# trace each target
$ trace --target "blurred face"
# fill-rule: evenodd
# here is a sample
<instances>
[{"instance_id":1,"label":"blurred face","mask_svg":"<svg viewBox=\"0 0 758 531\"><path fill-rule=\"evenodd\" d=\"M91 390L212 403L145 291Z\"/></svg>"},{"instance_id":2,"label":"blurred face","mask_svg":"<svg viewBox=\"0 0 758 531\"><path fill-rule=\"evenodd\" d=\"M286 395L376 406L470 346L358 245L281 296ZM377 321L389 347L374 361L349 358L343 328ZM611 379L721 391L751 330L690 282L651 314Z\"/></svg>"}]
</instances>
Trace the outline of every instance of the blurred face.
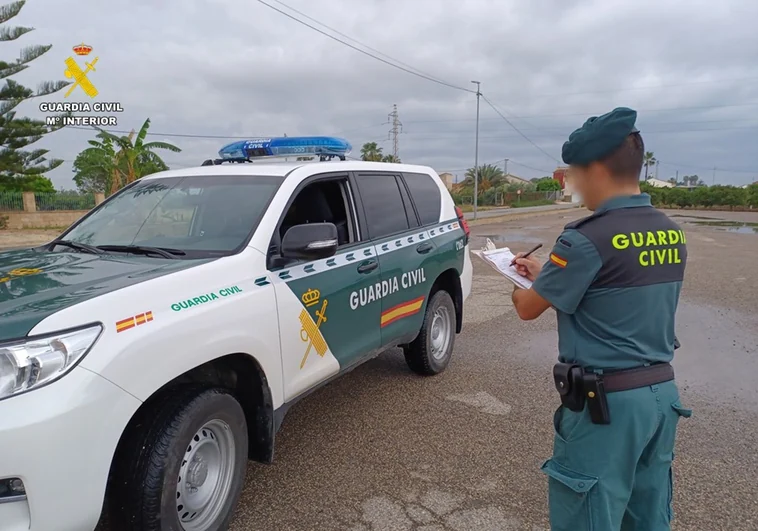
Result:
<instances>
[{"instance_id":1,"label":"blurred face","mask_svg":"<svg viewBox=\"0 0 758 531\"><path fill-rule=\"evenodd\" d=\"M593 174L597 173L595 168L596 164L594 163L588 166L570 166L568 181L570 188L578 193L586 207L593 212L600 202L596 198L599 194L596 186L592 184L598 182L593 178Z\"/></svg>"}]
</instances>

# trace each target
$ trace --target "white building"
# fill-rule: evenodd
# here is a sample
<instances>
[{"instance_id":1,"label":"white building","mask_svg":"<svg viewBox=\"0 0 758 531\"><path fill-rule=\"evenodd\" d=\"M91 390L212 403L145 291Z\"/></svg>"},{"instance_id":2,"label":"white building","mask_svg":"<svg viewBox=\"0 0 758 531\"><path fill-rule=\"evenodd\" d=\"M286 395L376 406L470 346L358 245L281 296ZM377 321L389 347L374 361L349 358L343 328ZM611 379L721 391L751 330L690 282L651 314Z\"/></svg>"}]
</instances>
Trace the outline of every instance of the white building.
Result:
<instances>
[{"instance_id":1,"label":"white building","mask_svg":"<svg viewBox=\"0 0 758 531\"><path fill-rule=\"evenodd\" d=\"M663 181L655 178L649 178L648 180L644 182L654 187L661 188L671 188L676 186L672 183L667 181Z\"/></svg>"}]
</instances>

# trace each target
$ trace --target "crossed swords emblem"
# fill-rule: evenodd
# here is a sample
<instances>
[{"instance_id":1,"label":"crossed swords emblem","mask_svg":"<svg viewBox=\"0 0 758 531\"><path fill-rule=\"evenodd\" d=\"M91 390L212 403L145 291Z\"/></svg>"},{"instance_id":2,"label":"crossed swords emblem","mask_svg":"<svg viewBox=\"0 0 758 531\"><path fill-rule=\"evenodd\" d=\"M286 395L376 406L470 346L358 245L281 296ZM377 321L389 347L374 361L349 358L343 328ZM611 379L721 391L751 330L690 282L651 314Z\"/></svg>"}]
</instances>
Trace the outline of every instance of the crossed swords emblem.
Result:
<instances>
[{"instance_id":1,"label":"crossed swords emblem","mask_svg":"<svg viewBox=\"0 0 758 531\"><path fill-rule=\"evenodd\" d=\"M328 302L328 300L324 299L320 310L316 310L315 313L318 319L315 323L306 309L301 310L300 319L302 326L300 333L301 340L308 343L308 345L300 365L301 370L304 367L312 347L315 348L319 356L323 357L327 350L327 345L320 331L320 327L322 323L327 321L325 313Z\"/></svg>"},{"instance_id":2,"label":"crossed swords emblem","mask_svg":"<svg viewBox=\"0 0 758 531\"><path fill-rule=\"evenodd\" d=\"M96 57L91 63L85 61L86 69L83 71L73 58L69 57L65 62L67 68L65 72L65 76L70 79L73 78L75 81L63 97L67 98L77 86L80 86L87 95L93 98L99 94L97 90L87 77L87 74L91 71L95 71L95 65L100 57Z\"/></svg>"}]
</instances>

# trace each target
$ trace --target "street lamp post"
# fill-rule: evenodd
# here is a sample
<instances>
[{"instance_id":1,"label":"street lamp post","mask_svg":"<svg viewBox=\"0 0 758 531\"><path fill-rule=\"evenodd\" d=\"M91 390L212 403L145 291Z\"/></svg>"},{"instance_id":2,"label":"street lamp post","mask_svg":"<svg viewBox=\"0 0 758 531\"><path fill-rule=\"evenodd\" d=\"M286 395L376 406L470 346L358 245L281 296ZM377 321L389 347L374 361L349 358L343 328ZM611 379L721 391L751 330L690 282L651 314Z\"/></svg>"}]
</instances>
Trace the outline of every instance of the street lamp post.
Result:
<instances>
[{"instance_id":1,"label":"street lamp post","mask_svg":"<svg viewBox=\"0 0 758 531\"><path fill-rule=\"evenodd\" d=\"M475 156L474 175L474 187L473 210L473 219L477 219L478 193L478 153L479 131L480 95L481 97L480 86L480 81L471 81L472 83L477 85L477 89L476 93L477 99L476 124Z\"/></svg>"}]
</instances>

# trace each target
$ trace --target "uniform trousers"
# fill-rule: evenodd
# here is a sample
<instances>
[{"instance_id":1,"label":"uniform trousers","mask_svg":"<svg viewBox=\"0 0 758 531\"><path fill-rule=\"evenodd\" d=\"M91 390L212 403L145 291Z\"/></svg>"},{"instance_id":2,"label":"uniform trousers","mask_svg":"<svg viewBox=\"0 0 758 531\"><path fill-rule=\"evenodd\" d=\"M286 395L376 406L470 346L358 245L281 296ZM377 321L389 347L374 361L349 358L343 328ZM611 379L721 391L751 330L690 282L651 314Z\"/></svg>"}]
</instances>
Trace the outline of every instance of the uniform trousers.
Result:
<instances>
[{"instance_id":1,"label":"uniform trousers","mask_svg":"<svg viewBox=\"0 0 758 531\"><path fill-rule=\"evenodd\" d=\"M671 530L673 485L672 467L678 419L691 416L692 411L682 406L676 382L670 381L642 388L606 394L611 421L608 425L593 424L586 406L582 412L574 412L562 406L554 413L554 455L543 464L542 470L549 478L549 512L552 531L666 531Z\"/></svg>"}]
</instances>

